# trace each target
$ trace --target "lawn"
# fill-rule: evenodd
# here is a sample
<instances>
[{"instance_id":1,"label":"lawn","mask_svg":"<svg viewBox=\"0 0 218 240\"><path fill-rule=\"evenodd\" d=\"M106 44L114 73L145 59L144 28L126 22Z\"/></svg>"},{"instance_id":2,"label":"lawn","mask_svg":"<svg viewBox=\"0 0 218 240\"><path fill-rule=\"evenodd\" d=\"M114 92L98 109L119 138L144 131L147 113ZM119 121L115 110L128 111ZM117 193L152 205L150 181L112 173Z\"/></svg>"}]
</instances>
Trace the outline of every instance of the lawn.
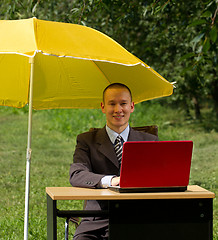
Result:
<instances>
[{"instance_id":1,"label":"lawn","mask_svg":"<svg viewBox=\"0 0 218 240\"><path fill-rule=\"evenodd\" d=\"M46 199L45 188L49 186L70 186L68 178L69 167L72 162L72 156L75 145L76 135L81 132L88 130L91 127L100 127L104 125L105 119L99 110L79 110L46 110L34 112L33 117L32 150L31 173L30 203L29 222L29 239L47 239L46 234ZM190 180L190 184L196 184L216 193L218 193L218 188L216 179L218 174L218 129L217 119L206 109L203 113L203 121L198 121L191 119L186 119L184 112L162 106L156 102L152 102L136 105L135 112L130 121L131 126L139 126L155 124L158 125L160 140L192 140L194 143L194 147ZM23 239L24 205L27 132L27 109L16 109L4 107L0 107L0 162L1 166L0 183L1 190L0 197L0 207L1 211L0 224L0 239ZM82 201L63 201L57 206L61 209L82 208ZM214 199L214 239L218 239L218 209L217 200ZM58 239L64 239L64 219L58 219ZM74 231L71 227L70 234Z\"/></svg>"}]
</instances>

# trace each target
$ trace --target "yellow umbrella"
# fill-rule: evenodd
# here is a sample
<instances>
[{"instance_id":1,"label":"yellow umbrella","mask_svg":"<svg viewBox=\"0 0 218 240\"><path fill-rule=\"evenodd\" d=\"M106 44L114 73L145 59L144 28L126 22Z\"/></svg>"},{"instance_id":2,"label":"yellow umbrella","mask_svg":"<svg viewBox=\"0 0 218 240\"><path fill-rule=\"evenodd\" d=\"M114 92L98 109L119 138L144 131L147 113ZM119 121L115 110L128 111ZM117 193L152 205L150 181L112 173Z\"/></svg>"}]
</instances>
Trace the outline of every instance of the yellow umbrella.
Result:
<instances>
[{"instance_id":1,"label":"yellow umbrella","mask_svg":"<svg viewBox=\"0 0 218 240\"><path fill-rule=\"evenodd\" d=\"M155 98L172 95L173 91L173 85L166 80L146 64L126 50L112 39L100 32L84 26L66 23L62 23L40 20L35 18L20 20L0 20L0 105L16 107L20 108L29 103L29 119L27 153L26 184L24 239L28 238L29 185L29 174L31 154L31 139L32 109L71 108L99 108L103 90L108 84L115 82L120 82L125 84L132 90L133 96L133 101L136 103Z\"/></svg>"},{"instance_id":2,"label":"yellow umbrella","mask_svg":"<svg viewBox=\"0 0 218 240\"><path fill-rule=\"evenodd\" d=\"M97 108L102 97L102 91L109 83L116 82L126 83L131 89L133 93L135 103L172 94L173 86L157 73L140 60L134 56L109 37L93 29L79 25L46 21L31 18L23 20L0 20L0 71L1 75L0 104L9 106L22 107L28 103L30 71L29 59L34 59L33 108L37 109L60 108Z\"/></svg>"}]
</instances>

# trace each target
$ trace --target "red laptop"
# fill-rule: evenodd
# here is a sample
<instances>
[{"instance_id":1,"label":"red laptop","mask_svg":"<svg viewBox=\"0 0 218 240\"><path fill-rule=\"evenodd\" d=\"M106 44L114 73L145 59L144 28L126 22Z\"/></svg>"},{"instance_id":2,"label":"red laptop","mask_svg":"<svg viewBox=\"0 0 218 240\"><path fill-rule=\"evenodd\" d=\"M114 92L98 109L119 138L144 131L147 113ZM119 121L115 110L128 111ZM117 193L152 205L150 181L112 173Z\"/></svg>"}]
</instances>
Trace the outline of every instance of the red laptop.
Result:
<instances>
[{"instance_id":1,"label":"red laptop","mask_svg":"<svg viewBox=\"0 0 218 240\"><path fill-rule=\"evenodd\" d=\"M110 187L110 189L122 192L132 192L167 191L185 191L189 182L193 143L192 141L143 141L139 142L125 142L123 146L123 151L120 175L120 187Z\"/></svg>"}]
</instances>

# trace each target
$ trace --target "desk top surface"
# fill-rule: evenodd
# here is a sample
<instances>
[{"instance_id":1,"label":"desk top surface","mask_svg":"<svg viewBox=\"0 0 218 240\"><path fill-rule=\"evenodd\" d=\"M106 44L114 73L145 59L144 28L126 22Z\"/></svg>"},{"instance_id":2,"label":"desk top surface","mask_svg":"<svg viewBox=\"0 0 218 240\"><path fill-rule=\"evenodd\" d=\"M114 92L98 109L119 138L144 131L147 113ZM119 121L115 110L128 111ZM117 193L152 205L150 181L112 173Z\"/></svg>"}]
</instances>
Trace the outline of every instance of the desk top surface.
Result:
<instances>
[{"instance_id":1,"label":"desk top surface","mask_svg":"<svg viewBox=\"0 0 218 240\"><path fill-rule=\"evenodd\" d=\"M136 199L183 199L206 198L214 198L216 194L196 185L189 185L187 191L183 192L160 192L138 193L120 193L112 191L108 189L91 189L87 188L69 187L46 187L46 193L54 200L113 200Z\"/></svg>"}]
</instances>

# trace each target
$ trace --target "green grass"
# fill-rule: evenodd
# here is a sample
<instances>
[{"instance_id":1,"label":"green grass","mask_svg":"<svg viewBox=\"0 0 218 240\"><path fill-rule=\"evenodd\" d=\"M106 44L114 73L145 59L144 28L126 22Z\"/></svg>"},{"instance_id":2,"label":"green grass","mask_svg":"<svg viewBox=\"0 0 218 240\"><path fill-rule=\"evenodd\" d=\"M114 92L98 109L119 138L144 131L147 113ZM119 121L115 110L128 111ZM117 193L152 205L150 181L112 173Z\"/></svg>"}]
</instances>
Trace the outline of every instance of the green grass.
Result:
<instances>
[{"instance_id":1,"label":"green grass","mask_svg":"<svg viewBox=\"0 0 218 240\"><path fill-rule=\"evenodd\" d=\"M100 110L87 110L75 109L73 110L52 110L34 111L33 118L32 147L31 174L30 201L29 224L29 239L47 239L46 232L46 226L47 222L46 215L47 212L45 188L49 186L70 186L68 173L72 158L76 137L79 133L87 130L91 127L101 127L105 124L105 119ZM130 122L132 126L138 126L156 124L159 129L159 136L160 140L193 140L194 144L194 148L191 172L190 184L197 184L218 194L217 178L218 172L217 162L218 158L218 138L217 119L206 110L203 113L203 121L198 121L191 119L187 119L183 112L177 110L164 107L157 103L146 102L142 104L137 105L134 114L131 118ZM27 108L23 109L16 109L4 107L0 107L0 185L1 189L0 196L0 207L1 211L0 224L0 239L23 239L24 205L26 156L27 134ZM82 201L60 201L57 208L66 209L82 208ZM218 239L218 209L217 200L214 199L214 239ZM64 219L58 219L58 239L64 239ZM74 231L71 227L70 234Z\"/></svg>"}]
</instances>

